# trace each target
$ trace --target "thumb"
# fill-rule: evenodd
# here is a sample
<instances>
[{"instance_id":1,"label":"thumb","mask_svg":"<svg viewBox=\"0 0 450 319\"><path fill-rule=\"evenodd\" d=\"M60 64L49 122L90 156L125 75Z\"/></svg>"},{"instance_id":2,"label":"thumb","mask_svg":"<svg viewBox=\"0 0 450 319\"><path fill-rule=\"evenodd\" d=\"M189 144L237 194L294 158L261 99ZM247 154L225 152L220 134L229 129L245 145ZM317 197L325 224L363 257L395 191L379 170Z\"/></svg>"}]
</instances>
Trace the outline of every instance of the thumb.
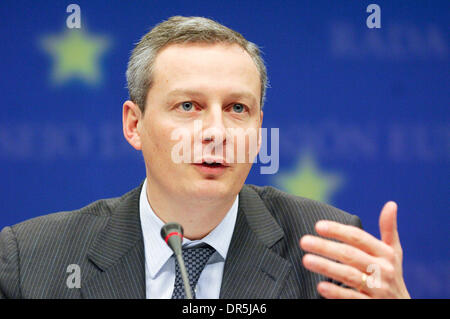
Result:
<instances>
[{"instance_id":1,"label":"thumb","mask_svg":"<svg viewBox=\"0 0 450 319\"><path fill-rule=\"evenodd\" d=\"M381 237L381 240L388 245L394 248L400 247L399 237L397 227L397 204L392 201L388 201L384 206L381 212L379 219L379 225Z\"/></svg>"}]
</instances>

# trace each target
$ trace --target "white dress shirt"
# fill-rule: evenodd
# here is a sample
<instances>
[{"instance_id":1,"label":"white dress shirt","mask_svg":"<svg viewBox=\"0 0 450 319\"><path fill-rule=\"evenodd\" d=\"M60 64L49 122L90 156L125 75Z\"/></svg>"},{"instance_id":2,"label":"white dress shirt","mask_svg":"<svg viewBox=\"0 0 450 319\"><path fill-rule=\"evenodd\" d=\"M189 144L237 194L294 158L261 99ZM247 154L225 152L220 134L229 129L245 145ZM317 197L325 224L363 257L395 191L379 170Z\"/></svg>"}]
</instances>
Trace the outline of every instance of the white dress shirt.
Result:
<instances>
[{"instance_id":1,"label":"white dress shirt","mask_svg":"<svg viewBox=\"0 0 450 319\"><path fill-rule=\"evenodd\" d=\"M170 299L173 293L175 278L175 258L172 251L167 245L161 237L160 231L164 223L153 211L147 197L147 178L144 182L140 196L140 215L145 251L146 299ZM224 265L235 224L238 210L238 194L236 199L224 218L209 234L202 239L192 241L186 238L183 239L183 247L189 247L204 243L208 244L216 250L207 263L199 278L196 288L196 298L201 299L218 299L220 294Z\"/></svg>"}]
</instances>

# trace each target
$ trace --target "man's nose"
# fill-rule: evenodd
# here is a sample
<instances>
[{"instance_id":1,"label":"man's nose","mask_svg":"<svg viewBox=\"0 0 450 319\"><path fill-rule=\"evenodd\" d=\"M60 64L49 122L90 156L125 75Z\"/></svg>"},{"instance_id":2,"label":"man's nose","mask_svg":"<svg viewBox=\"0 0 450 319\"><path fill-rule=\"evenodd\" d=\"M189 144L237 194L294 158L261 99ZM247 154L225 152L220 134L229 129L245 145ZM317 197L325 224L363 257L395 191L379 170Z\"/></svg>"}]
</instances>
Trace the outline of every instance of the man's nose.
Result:
<instances>
[{"instance_id":1,"label":"man's nose","mask_svg":"<svg viewBox=\"0 0 450 319\"><path fill-rule=\"evenodd\" d=\"M226 139L226 130L224 122L224 116L223 112L222 107L218 105L214 105L207 109L203 118L203 139L202 139L204 143L208 143L213 140L216 143L223 143Z\"/></svg>"}]
</instances>

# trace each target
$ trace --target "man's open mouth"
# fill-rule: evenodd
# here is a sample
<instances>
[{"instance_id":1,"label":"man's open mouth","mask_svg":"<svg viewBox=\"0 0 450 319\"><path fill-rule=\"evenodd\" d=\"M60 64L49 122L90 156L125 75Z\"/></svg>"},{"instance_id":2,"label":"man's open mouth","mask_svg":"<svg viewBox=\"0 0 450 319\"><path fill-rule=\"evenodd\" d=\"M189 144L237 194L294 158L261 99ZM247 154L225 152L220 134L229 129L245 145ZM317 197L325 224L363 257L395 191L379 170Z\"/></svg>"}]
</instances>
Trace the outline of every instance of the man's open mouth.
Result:
<instances>
[{"instance_id":1,"label":"man's open mouth","mask_svg":"<svg viewBox=\"0 0 450 319\"><path fill-rule=\"evenodd\" d=\"M202 159L194 162L196 166L197 165L213 168L218 167L227 167L230 165L222 158L204 158Z\"/></svg>"},{"instance_id":2,"label":"man's open mouth","mask_svg":"<svg viewBox=\"0 0 450 319\"><path fill-rule=\"evenodd\" d=\"M200 165L207 167L211 167L212 168L217 167L221 167L225 166L220 163L210 163L204 162Z\"/></svg>"},{"instance_id":3,"label":"man's open mouth","mask_svg":"<svg viewBox=\"0 0 450 319\"><path fill-rule=\"evenodd\" d=\"M229 165L223 161L219 159L220 160L204 160L200 163L195 163L194 166L195 166L203 173L210 175L218 175L222 174Z\"/></svg>"}]
</instances>

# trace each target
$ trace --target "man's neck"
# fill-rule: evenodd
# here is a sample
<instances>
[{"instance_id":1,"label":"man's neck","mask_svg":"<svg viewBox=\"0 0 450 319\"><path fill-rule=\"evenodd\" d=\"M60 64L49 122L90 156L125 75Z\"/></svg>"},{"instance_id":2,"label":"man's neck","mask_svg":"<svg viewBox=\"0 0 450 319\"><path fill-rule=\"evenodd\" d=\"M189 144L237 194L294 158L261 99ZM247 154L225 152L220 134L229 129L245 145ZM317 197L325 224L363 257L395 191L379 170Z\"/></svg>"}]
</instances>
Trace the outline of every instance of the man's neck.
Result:
<instances>
[{"instance_id":1,"label":"man's neck","mask_svg":"<svg viewBox=\"0 0 450 319\"><path fill-rule=\"evenodd\" d=\"M193 240L201 239L210 233L224 218L236 199L236 195L225 198L220 198L200 199L195 197L183 198L175 198L173 196L167 196L168 192L161 192L157 187L153 187L147 179L147 189L146 191L147 199L153 211L164 223L171 222L177 222L183 226L184 232L184 237Z\"/></svg>"}]
</instances>

